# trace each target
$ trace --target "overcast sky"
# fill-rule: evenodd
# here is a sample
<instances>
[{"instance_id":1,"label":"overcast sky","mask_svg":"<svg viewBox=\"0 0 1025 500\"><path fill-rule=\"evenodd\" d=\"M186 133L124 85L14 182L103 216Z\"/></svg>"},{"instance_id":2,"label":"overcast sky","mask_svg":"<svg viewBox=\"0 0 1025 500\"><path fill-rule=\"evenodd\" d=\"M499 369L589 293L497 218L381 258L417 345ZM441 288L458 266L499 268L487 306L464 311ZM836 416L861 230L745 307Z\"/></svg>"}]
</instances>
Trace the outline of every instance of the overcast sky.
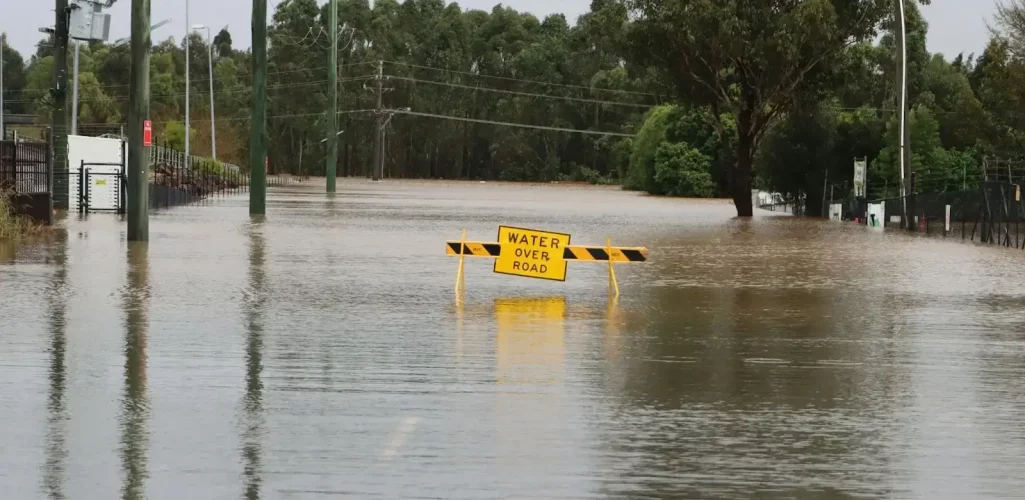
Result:
<instances>
[{"instance_id":1,"label":"overcast sky","mask_svg":"<svg viewBox=\"0 0 1025 500\"><path fill-rule=\"evenodd\" d=\"M932 0L932 5L922 7L930 24L929 49L933 52L939 52L951 58L960 52L980 54L988 39L986 20L990 19L994 10L994 0ZM38 27L54 25L53 0L0 0L0 31L7 32L11 44L27 57L40 37ZM193 24L206 24L218 28L229 25L236 47L247 47L250 42L250 0L191 0L189 21ZM571 22L590 8L590 0L507 0L502 3L521 11L528 11L540 17L556 12L564 13ZM186 0L152 0L152 18L154 23L171 18L172 23L159 29L153 36L154 40L163 40L170 36L180 39L186 29L185 10ZM129 36L129 14L131 0L119 0L110 11L112 15L112 40ZM490 10L495 4L494 0L463 0L458 3L465 9L477 9ZM271 13L278 0L269 0Z\"/></svg>"}]
</instances>

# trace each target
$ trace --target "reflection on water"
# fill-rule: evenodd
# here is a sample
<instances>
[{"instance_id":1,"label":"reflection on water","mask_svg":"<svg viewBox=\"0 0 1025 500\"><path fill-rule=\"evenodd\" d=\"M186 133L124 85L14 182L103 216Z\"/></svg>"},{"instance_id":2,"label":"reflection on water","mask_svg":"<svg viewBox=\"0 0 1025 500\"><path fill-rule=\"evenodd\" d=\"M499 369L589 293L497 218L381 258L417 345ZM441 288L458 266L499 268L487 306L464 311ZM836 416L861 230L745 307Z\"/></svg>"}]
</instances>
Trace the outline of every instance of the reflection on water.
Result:
<instances>
[{"instance_id":1,"label":"reflection on water","mask_svg":"<svg viewBox=\"0 0 1025 500\"><path fill-rule=\"evenodd\" d=\"M564 377L565 342L564 337L564 324L566 312L566 302L564 297L546 298L511 298L495 299L494 306L497 330L496 339L497 379L498 384L560 384Z\"/></svg>"},{"instance_id":2,"label":"reflection on water","mask_svg":"<svg viewBox=\"0 0 1025 500\"><path fill-rule=\"evenodd\" d=\"M0 240L0 265L14 259L15 255L15 246L13 242Z\"/></svg>"},{"instance_id":3,"label":"reflection on water","mask_svg":"<svg viewBox=\"0 0 1025 500\"><path fill-rule=\"evenodd\" d=\"M135 500L145 498L145 482L148 476L147 463L147 454L149 439L148 421L149 407L146 386L146 374L147 358L146 345L149 326L147 316L150 292L148 278L149 267L148 244L144 242L129 242L127 252L128 263L127 282L123 295L125 317L124 368L124 395L122 399L120 420L121 430L121 454L123 479L122 498Z\"/></svg>"},{"instance_id":4,"label":"reflection on water","mask_svg":"<svg viewBox=\"0 0 1025 500\"><path fill-rule=\"evenodd\" d=\"M51 284L47 291L47 302L49 317L50 343L49 388L47 402L47 438L45 463L43 469L43 489L49 499L66 499L64 488L66 467L67 445L67 403L65 395L66 381L66 364L65 357L67 341L66 322L67 286L67 243L66 233L61 232L51 247L52 255L52 264L55 268ZM0 255L4 251L0 247Z\"/></svg>"},{"instance_id":5,"label":"reflection on water","mask_svg":"<svg viewBox=\"0 0 1025 500\"><path fill-rule=\"evenodd\" d=\"M496 326L495 345L497 391L496 414L499 462L507 474L536 476L559 460L558 454L541 457L532 452L558 439L559 422L565 418L564 384L565 380L565 333L566 301L564 297L542 298L505 298L493 300Z\"/></svg>"},{"instance_id":6,"label":"reflection on water","mask_svg":"<svg viewBox=\"0 0 1025 500\"><path fill-rule=\"evenodd\" d=\"M263 368L262 354L263 344L263 312L266 300L264 260L265 256L265 244L261 229L262 217L254 216L253 223L249 229L249 284L246 292L245 309L246 339L245 358L246 364L245 393L242 405L243 410L241 431L244 495L247 500L260 499L261 471L262 407L262 384L261 375Z\"/></svg>"}]
</instances>

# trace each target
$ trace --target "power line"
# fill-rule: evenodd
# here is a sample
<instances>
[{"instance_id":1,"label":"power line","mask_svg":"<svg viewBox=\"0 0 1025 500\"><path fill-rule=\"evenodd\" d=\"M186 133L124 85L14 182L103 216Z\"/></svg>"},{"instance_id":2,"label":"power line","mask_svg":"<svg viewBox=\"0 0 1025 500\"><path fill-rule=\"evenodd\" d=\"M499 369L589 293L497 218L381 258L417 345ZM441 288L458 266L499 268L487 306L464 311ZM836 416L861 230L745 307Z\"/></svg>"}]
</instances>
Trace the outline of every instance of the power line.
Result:
<instances>
[{"instance_id":1,"label":"power line","mask_svg":"<svg viewBox=\"0 0 1025 500\"><path fill-rule=\"evenodd\" d=\"M658 97L657 94L645 92L614 89L599 87L591 87L579 85L565 84L535 80L499 76L455 70L445 69L400 62L384 60L383 62L390 64L430 70L472 76L482 78L489 78L501 80L544 85L593 91L609 92L640 95L654 97Z\"/></svg>"},{"instance_id":2,"label":"power line","mask_svg":"<svg viewBox=\"0 0 1025 500\"><path fill-rule=\"evenodd\" d=\"M411 110L393 109L386 112L417 116L452 120L506 126L541 130L598 135L626 137L635 137L635 135L631 134L590 130L575 129L507 122L503 122L465 117L459 117L412 111Z\"/></svg>"},{"instance_id":3,"label":"power line","mask_svg":"<svg viewBox=\"0 0 1025 500\"><path fill-rule=\"evenodd\" d=\"M299 118L308 117L320 117L324 116L324 112L316 113L305 113L272 115L268 115L267 119ZM118 123L88 123L84 124L79 124L79 127L118 127L126 124ZM249 121L252 117L246 117L224 118L217 117L217 122L232 121L230 122L243 121ZM377 110L374 109L360 109L356 110L340 111L339 114L371 113ZM181 123L181 120L163 120L151 122L155 124ZM191 124L200 123L210 123L209 119L203 120L190 120Z\"/></svg>"},{"instance_id":4,"label":"power line","mask_svg":"<svg viewBox=\"0 0 1025 500\"><path fill-rule=\"evenodd\" d=\"M310 72L329 69L326 65L325 67L302 68L300 69L269 72L268 75L278 75ZM50 89L26 89L8 89L6 94L17 93L37 93L41 95L49 94ZM339 65L340 68L359 66L376 63L378 61L368 61ZM112 84L110 85L99 85L95 88L103 89L124 88L130 86L126 84ZM232 78L238 79L251 77L252 75L248 73L241 73L226 77L222 77L221 80ZM193 84L209 82L209 78L204 79L191 79L189 83ZM6 100L6 102L16 102Z\"/></svg>"},{"instance_id":5,"label":"power line","mask_svg":"<svg viewBox=\"0 0 1025 500\"><path fill-rule=\"evenodd\" d=\"M315 80L317 81L286 83L286 84L269 85L267 90L279 90L284 89L323 86L327 84L327 80ZM252 89L248 86L236 86L215 90L214 94L220 95L227 94L240 94ZM128 97L110 96L103 98L85 99L79 98L80 103L102 102L108 100L115 102L128 102ZM339 79L339 82L344 82L366 80L376 78L376 75L364 75L361 76ZM175 93L173 94L151 94L151 98L185 97L186 93ZM22 99L20 100L7 100L4 102L29 103L34 103L39 99ZM208 95L209 91L199 93L203 95ZM41 98L49 94L42 94Z\"/></svg>"},{"instance_id":6,"label":"power line","mask_svg":"<svg viewBox=\"0 0 1025 500\"><path fill-rule=\"evenodd\" d=\"M537 98L556 99L597 104L614 105L651 109L652 105L612 101L608 101L595 99L560 96L514 91L484 87L473 86L451 83L417 79L409 77L404 77L392 75L385 75L386 78L453 87L466 89L500 93Z\"/></svg>"}]
</instances>

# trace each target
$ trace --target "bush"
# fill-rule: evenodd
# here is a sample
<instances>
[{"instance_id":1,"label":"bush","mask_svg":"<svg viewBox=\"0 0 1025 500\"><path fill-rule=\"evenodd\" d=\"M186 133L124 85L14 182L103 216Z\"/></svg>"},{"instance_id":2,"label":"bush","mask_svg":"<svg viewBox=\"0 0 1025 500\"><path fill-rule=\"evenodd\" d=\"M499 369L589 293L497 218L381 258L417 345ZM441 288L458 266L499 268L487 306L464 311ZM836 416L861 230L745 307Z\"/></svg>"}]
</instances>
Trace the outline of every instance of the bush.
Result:
<instances>
[{"instance_id":1,"label":"bush","mask_svg":"<svg viewBox=\"0 0 1025 500\"><path fill-rule=\"evenodd\" d=\"M690 197L711 197L714 193L714 184L709 170L713 159L685 143L663 143L656 149L655 162L655 173L654 180L664 194L671 196Z\"/></svg>"},{"instance_id":2,"label":"bush","mask_svg":"<svg viewBox=\"0 0 1025 500\"><path fill-rule=\"evenodd\" d=\"M226 175L226 170L221 162L208 158L204 158L193 165L197 172L205 173L211 175L221 176L222 177Z\"/></svg>"},{"instance_id":3,"label":"bush","mask_svg":"<svg viewBox=\"0 0 1025 500\"><path fill-rule=\"evenodd\" d=\"M633 142L633 149L626 175L623 180L623 189L647 191L652 194L663 194L654 181L655 173L655 154L658 147L665 139L669 116L675 106L663 105L651 110Z\"/></svg>"},{"instance_id":4,"label":"bush","mask_svg":"<svg viewBox=\"0 0 1025 500\"><path fill-rule=\"evenodd\" d=\"M616 184L616 180L610 176L608 177L604 176L599 172L590 168L581 166L579 167L580 177L587 182L594 185L611 185Z\"/></svg>"},{"instance_id":5,"label":"bush","mask_svg":"<svg viewBox=\"0 0 1025 500\"><path fill-rule=\"evenodd\" d=\"M164 130L165 145L169 148L178 151L183 151L185 148L185 125L181 122L174 121L167 124ZM190 127L190 139L193 143L197 137L197 130Z\"/></svg>"}]
</instances>

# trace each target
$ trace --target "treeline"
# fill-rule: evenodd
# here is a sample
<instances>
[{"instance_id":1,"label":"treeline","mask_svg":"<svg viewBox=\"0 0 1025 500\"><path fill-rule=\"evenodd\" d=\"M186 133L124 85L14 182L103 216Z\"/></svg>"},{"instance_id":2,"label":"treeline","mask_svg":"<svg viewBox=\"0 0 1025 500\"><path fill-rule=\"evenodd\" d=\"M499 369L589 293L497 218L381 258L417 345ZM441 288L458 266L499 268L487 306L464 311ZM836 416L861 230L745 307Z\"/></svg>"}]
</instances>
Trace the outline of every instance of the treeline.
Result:
<instances>
[{"instance_id":1,"label":"treeline","mask_svg":"<svg viewBox=\"0 0 1025 500\"><path fill-rule=\"evenodd\" d=\"M743 216L753 187L806 199L810 213L818 211L825 188L841 195L850 191L855 157L869 159L869 198L893 197L899 192L894 4L890 0L736 1L595 0L574 25L558 14L542 19L498 5L490 12L461 9L442 0L341 0L339 4L340 174L365 175L371 171L373 122L378 108L386 115L385 170L392 177L621 182L628 188L675 196L733 195ZM912 162L919 192L959 190L976 184L983 156L1021 157L1025 149L1025 0L1015 0L999 8L991 41L982 54L945 58L926 49L928 28L914 0L906 0ZM272 171L317 174L324 172L329 48L327 7L310 0L286 0L278 3L269 27L269 152ZM199 33L190 36L192 146L196 154L210 153L208 53L213 53L218 158L247 165L251 70L250 53L233 48L230 32L220 31L209 46ZM81 47L80 129L121 123L127 114L129 45L94 43ZM179 147L184 138L185 59L183 45L170 38L154 47L151 65L152 114L158 139ZM53 64L48 40L26 58L4 47L7 111L48 116Z\"/></svg>"},{"instance_id":2,"label":"treeline","mask_svg":"<svg viewBox=\"0 0 1025 500\"><path fill-rule=\"evenodd\" d=\"M396 113L386 127L386 174L396 177L500 179L509 180L614 179L623 153L616 147L622 136L565 132L561 129L632 134L650 106L668 99L668 90L642 77L629 75L620 56L606 49L604 26L590 13L571 26L561 14L542 19L498 5L490 12L464 10L440 0L377 1L341 0L339 55L340 121L339 174L367 175L372 159L372 131L377 103L377 76L381 74L382 110L409 110L419 115ZM324 171L329 54L328 9L312 0L288 0L278 3L269 28L269 152L272 171L320 174ZM222 31L213 39L214 89L219 160L247 165L251 74L251 53L234 49L230 32ZM130 46L93 43L81 47L80 74L80 130L121 123L127 115ZM151 62L151 100L156 139L180 148L184 140L185 48L172 37L154 46ZM47 121L53 64L49 42L44 39L24 63L15 53L9 56L12 75L7 101L12 112L32 113ZM187 39L190 45L192 150L199 154L210 154L208 47L205 37L196 32ZM509 124L533 125L541 128L521 128Z\"/></svg>"}]
</instances>

